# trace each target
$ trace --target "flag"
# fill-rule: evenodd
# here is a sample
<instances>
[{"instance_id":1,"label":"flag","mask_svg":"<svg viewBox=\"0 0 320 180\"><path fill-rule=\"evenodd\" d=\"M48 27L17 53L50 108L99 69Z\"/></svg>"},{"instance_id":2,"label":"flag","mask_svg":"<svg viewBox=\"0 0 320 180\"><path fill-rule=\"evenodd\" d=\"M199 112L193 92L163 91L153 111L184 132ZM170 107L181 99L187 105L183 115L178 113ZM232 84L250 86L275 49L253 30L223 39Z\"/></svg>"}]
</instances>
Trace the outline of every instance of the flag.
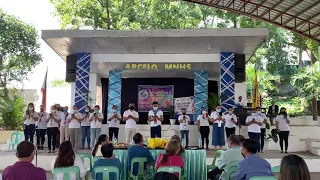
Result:
<instances>
[{"instance_id":1,"label":"flag","mask_svg":"<svg viewBox=\"0 0 320 180\"><path fill-rule=\"evenodd\" d=\"M44 105L44 110L46 110L46 96L47 84L47 80L48 66L47 68L44 79L41 89L42 99L41 104Z\"/></svg>"},{"instance_id":2,"label":"flag","mask_svg":"<svg viewBox=\"0 0 320 180\"><path fill-rule=\"evenodd\" d=\"M255 72L255 77L253 87L253 92L252 94L253 96L252 100L253 98L252 108L260 107L261 103L260 105L260 94L258 85L258 81L257 72Z\"/></svg>"}]
</instances>

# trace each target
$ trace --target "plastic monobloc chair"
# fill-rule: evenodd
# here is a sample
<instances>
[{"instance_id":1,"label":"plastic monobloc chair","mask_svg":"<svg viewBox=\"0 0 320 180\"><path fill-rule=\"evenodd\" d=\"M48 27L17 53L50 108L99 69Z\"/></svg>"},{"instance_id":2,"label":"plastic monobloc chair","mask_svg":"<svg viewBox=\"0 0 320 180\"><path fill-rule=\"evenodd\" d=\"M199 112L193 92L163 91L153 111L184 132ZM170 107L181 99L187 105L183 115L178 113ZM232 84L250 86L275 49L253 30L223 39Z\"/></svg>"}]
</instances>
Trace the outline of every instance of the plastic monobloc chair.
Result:
<instances>
[{"instance_id":1,"label":"plastic monobloc chair","mask_svg":"<svg viewBox=\"0 0 320 180\"><path fill-rule=\"evenodd\" d=\"M23 133L18 131L13 133L12 132L11 137L8 143L8 150L12 149L13 151L22 140L23 134Z\"/></svg>"},{"instance_id":2,"label":"plastic monobloc chair","mask_svg":"<svg viewBox=\"0 0 320 180\"><path fill-rule=\"evenodd\" d=\"M226 174L226 180L233 180L234 179L234 175L236 172L238 168L238 166L233 166L229 167L229 168L225 170Z\"/></svg>"},{"instance_id":3,"label":"plastic monobloc chair","mask_svg":"<svg viewBox=\"0 0 320 180\"><path fill-rule=\"evenodd\" d=\"M88 153L76 153L76 157L77 155L85 165L85 159L89 159L90 165L91 166L87 167L87 172L85 179L88 180L89 180L89 174L88 172L91 172L92 166L92 155Z\"/></svg>"},{"instance_id":4,"label":"plastic monobloc chair","mask_svg":"<svg viewBox=\"0 0 320 180\"><path fill-rule=\"evenodd\" d=\"M181 168L177 166L164 166L159 168L158 168L157 172L163 172L174 173L178 173L179 175L179 180L181 176Z\"/></svg>"},{"instance_id":5,"label":"plastic monobloc chair","mask_svg":"<svg viewBox=\"0 0 320 180\"><path fill-rule=\"evenodd\" d=\"M275 166L271 168L271 171L275 173L279 173L280 171L280 166Z\"/></svg>"},{"instance_id":6,"label":"plastic monobloc chair","mask_svg":"<svg viewBox=\"0 0 320 180\"><path fill-rule=\"evenodd\" d=\"M94 156L96 157L92 157L92 169L95 163L98 159L102 159L104 157L100 156Z\"/></svg>"},{"instance_id":7,"label":"plastic monobloc chair","mask_svg":"<svg viewBox=\"0 0 320 180\"><path fill-rule=\"evenodd\" d=\"M256 177L251 177L250 180L277 180L277 177L273 176L254 176Z\"/></svg>"},{"instance_id":8,"label":"plastic monobloc chair","mask_svg":"<svg viewBox=\"0 0 320 180\"><path fill-rule=\"evenodd\" d=\"M214 169L215 167L216 169L216 165L214 164L216 164L216 160L226 151L223 150L217 150L214 154L214 158L211 165L207 165L207 172L209 172L209 171Z\"/></svg>"},{"instance_id":9,"label":"plastic monobloc chair","mask_svg":"<svg viewBox=\"0 0 320 180\"><path fill-rule=\"evenodd\" d=\"M54 180L57 180L57 175L59 174L63 174L63 180L71 180L71 173L76 173L76 180L80 180L80 171L79 167L73 166L69 167L61 168L55 168L53 171L54 176Z\"/></svg>"},{"instance_id":10,"label":"plastic monobloc chair","mask_svg":"<svg viewBox=\"0 0 320 180\"><path fill-rule=\"evenodd\" d=\"M138 180L140 178L144 179L142 180L147 180L148 178L147 174L145 172L145 163L148 163L148 161L146 157L134 157L136 158L132 158L131 163L131 169L129 173L129 177L133 179L134 180ZM138 173L137 175L133 175L133 168L135 163L138 163Z\"/></svg>"},{"instance_id":11,"label":"plastic monobloc chair","mask_svg":"<svg viewBox=\"0 0 320 180\"><path fill-rule=\"evenodd\" d=\"M118 167L114 166L99 166L94 168L94 174L92 174L92 179L95 180L97 175L97 173L102 173L103 175L102 179L105 180L109 180L110 178L110 173L115 173L116 176L115 179L120 179L119 172L119 171Z\"/></svg>"}]
</instances>

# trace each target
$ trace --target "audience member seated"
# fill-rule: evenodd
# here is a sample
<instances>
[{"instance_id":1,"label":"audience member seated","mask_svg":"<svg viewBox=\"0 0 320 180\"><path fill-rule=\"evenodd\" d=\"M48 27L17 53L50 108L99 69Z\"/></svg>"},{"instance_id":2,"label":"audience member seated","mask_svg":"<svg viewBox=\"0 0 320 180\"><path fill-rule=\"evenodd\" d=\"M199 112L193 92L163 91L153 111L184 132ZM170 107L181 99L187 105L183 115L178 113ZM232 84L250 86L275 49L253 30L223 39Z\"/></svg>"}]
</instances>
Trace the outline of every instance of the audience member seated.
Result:
<instances>
[{"instance_id":1,"label":"audience member seated","mask_svg":"<svg viewBox=\"0 0 320 180\"><path fill-rule=\"evenodd\" d=\"M31 142L27 141L22 141L17 147L16 157L20 160L19 161L15 163L15 164L4 169L3 173L2 174L2 180L46 180L46 173L44 169L36 167L31 163L33 161L35 153L34 151L35 149L34 145Z\"/></svg>"},{"instance_id":2,"label":"audience member seated","mask_svg":"<svg viewBox=\"0 0 320 180\"><path fill-rule=\"evenodd\" d=\"M242 146L242 143L245 141L245 137L241 135L238 135L240 146Z\"/></svg>"},{"instance_id":3,"label":"audience member seated","mask_svg":"<svg viewBox=\"0 0 320 180\"><path fill-rule=\"evenodd\" d=\"M153 157L148 149L143 146L143 138L141 134L140 133L136 133L133 137L133 142L134 140L135 145L131 146L128 151L128 161L127 166L129 171L131 171L131 162L133 158L140 157L146 157L148 162L148 163L145 164L145 169L146 169L148 164L152 166L154 165L154 161ZM135 175L137 175L138 171L138 163L135 163L134 165L132 174Z\"/></svg>"},{"instance_id":4,"label":"audience member seated","mask_svg":"<svg viewBox=\"0 0 320 180\"><path fill-rule=\"evenodd\" d=\"M183 169L184 165L184 163L182 157L177 154L180 152L180 148L181 144L179 141L175 140L170 140L166 146L165 148L166 152L165 154L159 154L159 155L156 161L156 166L155 168L156 170L161 167L168 166L177 166ZM176 173L175 173L174 174L178 176L180 175Z\"/></svg>"},{"instance_id":5,"label":"audience member seated","mask_svg":"<svg viewBox=\"0 0 320 180\"><path fill-rule=\"evenodd\" d=\"M102 156L101 149L102 146L110 142L109 141L109 140L107 135L103 134L101 134L98 138L98 139L92 151L92 155L93 157L98 156Z\"/></svg>"},{"instance_id":6,"label":"audience member seated","mask_svg":"<svg viewBox=\"0 0 320 180\"><path fill-rule=\"evenodd\" d=\"M239 136L237 135L231 135L227 140L227 144L229 148L227 151L225 151L217 161L217 167L208 173L208 178L212 180L225 180L226 178L226 171L232 166L237 166L240 161L244 159L241 153L240 147Z\"/></svg>"},{"instance_id":7,"label":"audience member seated","mask_svg":"<svg viewBox=\"0 0 320 180\"><path fill-rule=\"evenodd\" d=\"M58 156L52 160L51 167L53 173L54 168L62 168L74 166L79 167L80 171L80 176L81 180L84 180L85 178L86 172L86 168L82 161L79 157L75 156L75 154L73 150L72 145L70 141L65 141L60 145L59 149ZM57 174L57 180L63 180L63 174ZM76 179L76 177L75 173L71 173L71 179Z\"/></svg>"},{"instance_id":8,"label":"audience member seated","mask_svg":"<svg viewBox=\"0 0 320 180\"><path fill-rule=\"evenodd\" d=\"M296 155L292 154L290 155L284 156L281 163L280 170L279 180L311 180L310 173L306 163L302 158Z\"/></svg>"},{"instance_id":9,"label":"audience member seated","mask_svg":"<svg viewBox=\"0 0 320 180\"><path fill-rule=\"evenodd\" d=\"M235 180L248 180L252 177L257 176L274 176L274 175L271 170L271 166L268 162L257 155L256 154L258 150L257 142L253 140L247 139L243 142L242 147L242 155L246 158L239 162L239 163L237 171L235 175Z\"/></svg>"},{"instance_id":10,"label":"audience member seated","mask_svg":"<svg viewBox=\"0 0 320 180\"><path fill-rule=\"evenodd\" d=\"M92 174L96 173L94 172L94 168L96 167L103 166L113 166L118 167L119 171L119 175L121 175L121 165L120 161L116 158L114 157L113 152L114 148L112 144L106 144L101 147L101 152L103 156L103 159L98 159L95 163L92 170ZM102 173L98 173L96 176L96 180L103 180L103 176ZM116 180L118 179L115 177L115 174L110 174L109 180ZM118 178L119 180L119 177Z\"/></svg>"},{"instance_id":11,"label":"audience member seated","mask_svg":"<svg viewBox=\"0 0 320 180\"><path fill-rule=\"evenodd\" d=\"M179 153L178 154L180 157L181 155L184 160L184 156L185 150L181 142L181 140L179 136L177 135L173 135L170 140L175 140L179 142L181 144Z\"/></svg>"}]
</instances>

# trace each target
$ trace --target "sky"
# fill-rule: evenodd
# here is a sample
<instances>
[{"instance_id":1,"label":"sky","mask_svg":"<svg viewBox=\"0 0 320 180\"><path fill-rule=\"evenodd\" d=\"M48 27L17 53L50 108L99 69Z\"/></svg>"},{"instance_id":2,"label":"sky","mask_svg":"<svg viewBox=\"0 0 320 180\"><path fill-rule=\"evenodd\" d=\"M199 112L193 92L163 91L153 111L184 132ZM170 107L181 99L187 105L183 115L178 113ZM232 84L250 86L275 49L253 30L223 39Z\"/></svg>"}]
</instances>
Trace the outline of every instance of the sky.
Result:
<instances>
[{"instance_id":1,"label":"sky","mask_svg":"<svg viewBox=\"0 0 320 180\"><path fill-rule=\"evenodd\" d=\"M43 58L43 62L34 68L32 72L29 77L29 81L24 82L24 89L40 89L43 83L46 70L48 65L48 85L52 80L65 78L65 68L60 68L65 66L65 61L60 58L41 38L41 30L56 29L60 29L58 18L53 16L52 14L54 11L54 6L47 0L0 0L0 8L5 12L9 14L13 15L17 17L26 23L34 25L38 33L39 37L38 41L41 45L40 52Z\"/></svg>"}]
</instances>

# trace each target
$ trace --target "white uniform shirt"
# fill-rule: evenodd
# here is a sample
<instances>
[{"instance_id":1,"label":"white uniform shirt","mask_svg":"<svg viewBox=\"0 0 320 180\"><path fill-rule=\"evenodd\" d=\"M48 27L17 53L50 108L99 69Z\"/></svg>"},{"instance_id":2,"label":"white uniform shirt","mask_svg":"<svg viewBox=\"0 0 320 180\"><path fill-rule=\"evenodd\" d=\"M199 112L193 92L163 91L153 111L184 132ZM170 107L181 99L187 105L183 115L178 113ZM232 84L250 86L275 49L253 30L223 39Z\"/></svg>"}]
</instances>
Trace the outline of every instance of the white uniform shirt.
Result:
<instances>
[{"instance_id":1,"label":"white uniform shirt","mask_svg":"<svg viewBox=\"0 0 320 180\"><path fill-rule=\"evenodd\" d=\"M86 113L85 112L82 116L83 120L81 122L81 126L91 126L91 122L89 120L91 116L92 113L88 112L88 114ZM87 117L85 116L88 115Z\"/></svg>"},{"instance_id":2,"label":"white uniform shirt","mask_svg":"<svg viewBox=\"0 0 320 180\"><path fill-rule=\"evenodd\" d=\"M276 118L276 122L278 122L278 129L281 131L290 131L289 126L289 125L283 115L277 115ZM291 116L287 115L287 118L290 122L290 117Z\"/></svg>"},{"instance_id":3,"label":"white uniform shirt","mask_svg":"<svg viewBox=\"0 0 320 180\"><path fill-rule=\"evenodd\" d=\"M267 119L267 118L266 114L262 113L259 115L262 119L263 122L265 119ZM264 123L259 127L262 129L266 128L266 124Z\"/></svg>"},{"instance_id":4,"label":"white uniform shirt","mask_svg":"<svg viewBox=\"0 0 320 180\"><path fill-rule=\"evenodd\" d=\"M213 119L215 119L219 117L219 113L215 111L211 113L210 117ZM218 124L218 127L222 127L220 126L224 123L223 122L222 120L218 120L213 122ZM222 118L224 118L224 116L222 113Z\"/></svg>"},{"instance_id":5,"label":"white uniform shirt","mask_svg":"<svg viewBox=\"0 0 320 180\"><path fill-rule=\"evenodd\" d=\"M256 123L249 125L248 128L248 132L257 133L261 133L260 127L261 126ZM262 117L257 115L255 116L250 115L250 117L249 115L246 119L246 122L251 122L254 118L256 122L263 122L262 118L260 118Z\"/></svg>"},{"instance_id":6,"label":"white uniform shirt","mask_svg":"<svg viewBox=\"0 0 320 180\"><path fill-rule=\"evenodd\" d=\"M48 119L49 117L50 119L49 120L47 124L47 128L58 127L59 127L59 124L56 122L55 121L53 118L54 116L55 119L59 119L59 120L61 119L60 114L60 112L58 111L54 113L49 113L48 113L46 117ZM51 114L53 114L53 117L50 118L50 115Z\"/></svg>"},{"instance_id":7,"label":"white uniform shirt","mask_svg":"<svg viewBox=\"0 0 320 180\"><path fill-rule=\"evenodd\" d=\"M95 113L91 113L90 116L90 118L92 118L91 124L90 128L101 128L101 125L103 120L103 114L101 113L96 113L97 117L99 118L94 117L94 115ZM100 118L102 118L102 121L100 121L97 119Z\"/></svg>"},{"instance_id":8,"label":"white uniform shirt","mask_svg":"<svg viewBox=\"0 0 320 180\"><path fill-rule=\"evenodd\" d=\"M109 122L108 120L109 127L115 128L119 128L120 120L116 119L118 118L115 118L111 119ZM108 119L112 117L115 113L118 115L116 116L121 118L121 114L116 112L114 113L109 113L108 115Z\"/></svg>"},{"instance_id":9,"label":"white uniform shirt","mask_svg":"<svg viewBox=\"0 0 320 180\"><path fill-rule=\"evenodd\" d=\"M38 127L38 129L47 129L47 121L46 123L47 114L49 113L45 112L40 112L39 115L38 119L39 117L39 119L37 123Z\"/></svg>"},{"instance_id":10,"label":"white uniform shirt","mask_svg":"<svg viewBox=\"0 0 320 180\"><path fill-rule=\"evenodd\" d=\"M200 126L209 126L209 117L206 117L206 114L204 118L203 115L199 115L197 119L200 123Z\"/></svg>"},{"instance_id":11,"label":"white uniform shirt","mask_svg":"<svg viewBox=\"0 0 320 180\"><path fill-rule=\"evenodd\" d=\"M228 113L224 115L225 121L226 119L225 127L230 128L235 128L236 126L236 124L231 121L231 118L233 118L233 119L237 124L237 118L235 114L231 114L231 115Z\"/></svg>"},{"instance_id":12,"label":"white uniform shirt","mask_svg":"<svg viewBox=\"0 0 320 180\"><path fill-rule=\"evenodd\" d=\"M68 118L67 116L67 120L70 120L71 118L71 122L69 124L69 128L80 128L80 124L76 119L71 116L73 115L69 113ZM82 114L78 112L79 113L77 113L74 115L78 118L82 118Z\"/></svg>"},{"instance_id":13,"label":"white uniform shirt","mask_svg":"<svg viewBox=\"0 0 320 180\"><path fill-rule=\"evenodd\" d=\"M161 125L161 121L157 119L157 121L156 122L152 121L151 121L150 125L151 127L155 127ZM163 111L159 110L157 110L156 114L160 119L160 116L163 116ZM148 114L148 116L150 116L154 117L155 115L155 111L154 110L150 110Z\"/></svg>"},{"instance_id":14,"label":"white uniform shirt","mask_svg":"<svg viewBox=\"0 0 320 180\"><path fill-rule=\"evenodd\" d=\"M68 126L67 118L69 113L65 114L64 112L60 112L61 122L60 123L60 127Z\"/></svg>"},{"instance_id":15,"label":"white uniform shirt","mask_svg":"<svg viewBox=\"0 0 320 180\"><path fill-rule=\"evenodd\" d=\"M189 130L189 126L190 118L188 115L180 115L178 118L178 121L182 120L184 116L185 116L185 119L181 122L179 128L180 126L180 130Z\"/></svg>"},{"instance_id":16,"label":"white uniform shirt","mask_svg":"<svg viewBox=\"0 0 320 180\"><path fill-rule=\"evenodd\" d=\"M134 119L130 118L126 120L126 123L125 128L130 128L135 129L137 128L136 121ZM130 111L131 110L126 110L123 115L124 118L129 117L127 116L131 115L136 118L139 118L139 116L138 112L134 111L136 110Z\"/></svg>"},{"instance_id":17,"label":"white uniform shirt","mask_svg":"<svg viewBox=\"0 0 320 180\"><path fill-rule=\"evenodd\" d=\"M35 126L36 122L32 117L38 117L38 113L34 111L32 116L28 115L27 114L25 111L24 116L25 117L27 117L25 121L24 122L25 126L26 125L34 124Z\"/></svg>"}]
</instances>

